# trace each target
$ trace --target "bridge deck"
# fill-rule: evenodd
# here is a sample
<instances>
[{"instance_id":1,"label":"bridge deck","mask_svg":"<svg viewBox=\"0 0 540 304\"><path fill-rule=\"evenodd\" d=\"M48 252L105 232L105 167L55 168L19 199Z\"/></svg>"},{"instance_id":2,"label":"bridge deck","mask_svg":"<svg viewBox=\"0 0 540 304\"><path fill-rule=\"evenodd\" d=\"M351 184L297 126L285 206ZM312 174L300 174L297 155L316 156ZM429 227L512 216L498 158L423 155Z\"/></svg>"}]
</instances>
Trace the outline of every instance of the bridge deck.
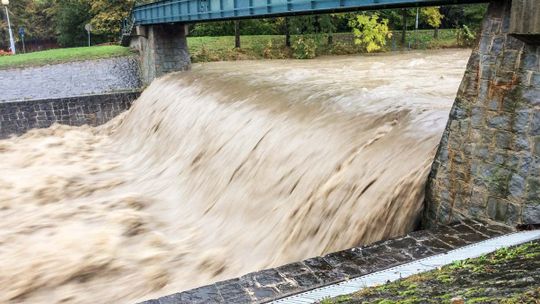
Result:
<instances>
[{"instance_id":1,"label":"bridge deck","mask_svg":"<svg viewBox=\"0 0 540 304\"><path fill-rule=\"evenodd\" d=\"M489 0L165 0L135 7L133 14L135 24L142 25L166 23L187 23L249 18L258 18L293 15L310 14L391 8L456 4L470 3L489 2Z\"/></svg>"}]
</instances>

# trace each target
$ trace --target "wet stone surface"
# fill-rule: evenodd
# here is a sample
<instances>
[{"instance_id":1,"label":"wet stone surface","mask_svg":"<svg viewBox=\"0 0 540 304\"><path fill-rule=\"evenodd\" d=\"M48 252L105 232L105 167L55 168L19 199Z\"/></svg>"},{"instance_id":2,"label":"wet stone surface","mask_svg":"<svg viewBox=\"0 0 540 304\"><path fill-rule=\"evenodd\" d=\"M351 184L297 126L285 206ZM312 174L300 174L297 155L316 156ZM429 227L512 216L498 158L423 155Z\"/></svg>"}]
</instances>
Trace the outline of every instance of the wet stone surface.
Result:
<instances>
[{"instance_id":1,"label":"wet stone surface","mask_svg":"<svg viewBox=\"0 0 540 304\"><path fill-rule=\"evenodd\" d=\"M16 101L38 99L60 98L138 89L141 87L139 72L139 60L135 57L121 57L105 59L73 62L35 67L0 70L0 103L6 101Z\"/></svg>"},{"instance_id":2,"label":"wet stone surface","mask_svg":"<svg viewBox=\"0 0 540 304\"><path fill-rule=\"evenodd\" d=\"M449 226L440 226L433 229L413 232L403 237L377 243L363 247L358 247L278 267L248 274L238 278L220 282L207 286L144 302L143 304L223 303L264 303L293 294L350 279L444 252L493 237L513 232L511 228L502 225L490 224L472 220L465 220Z\"/></svg>"}]
</instances>

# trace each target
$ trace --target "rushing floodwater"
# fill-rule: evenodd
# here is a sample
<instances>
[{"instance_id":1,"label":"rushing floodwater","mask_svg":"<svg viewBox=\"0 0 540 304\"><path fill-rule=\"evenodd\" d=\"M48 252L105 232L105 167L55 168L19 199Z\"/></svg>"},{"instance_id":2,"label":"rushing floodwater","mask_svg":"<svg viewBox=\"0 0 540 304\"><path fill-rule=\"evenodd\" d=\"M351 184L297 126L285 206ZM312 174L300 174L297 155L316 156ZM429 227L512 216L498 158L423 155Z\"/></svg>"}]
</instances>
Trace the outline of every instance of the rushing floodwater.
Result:
<instances>
[{"instance_id":1,"label":"rushing floodwater","mask_svg":"<svg viewBox=\"0 0 540 304\"><path fill-rule=\"evenodd\" d=\"M470 52L466 50L440 51L371 56L326 58L304 61L229 62L195 65L192 72L170 75L154 82L126 114L99 128L58 126L30 132L21 137L0 141L0 302L57 303L128 303L179 291L258 270L402 234L414 228L421 210L425 180Z\"/></svg>"}]
</instances>

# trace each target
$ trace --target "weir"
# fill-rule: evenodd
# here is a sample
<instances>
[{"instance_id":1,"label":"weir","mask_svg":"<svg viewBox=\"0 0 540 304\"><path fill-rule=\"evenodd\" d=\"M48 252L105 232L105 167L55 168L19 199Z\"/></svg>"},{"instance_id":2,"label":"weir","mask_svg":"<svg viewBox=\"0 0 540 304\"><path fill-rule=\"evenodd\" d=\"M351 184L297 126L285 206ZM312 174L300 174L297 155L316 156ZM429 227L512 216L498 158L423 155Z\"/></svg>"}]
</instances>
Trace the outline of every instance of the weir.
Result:
<instances>
[{"instance_id":1,"label":"weir","mask_svg":"<svg viewBox=\"0 0 540 304\"><path fill-rule=\"evenodd\" d=\"M312 294L341 283L346 292L356 292L369 278L397 278L428 269L480 253L490 252L505 243L516 244L538 238L538 231L515 233L515 229L532 229L539 223L540 94L539 5L537 0L492 0L477 44L461 81L468 50L445 50L362 57L320 58L309 61L224 62L193 66L189 73L172 73L155 80L131 106L136 91L122 96L98 96L70 99L13 102L0 107L1 120L9 122L9 134L25 134L0 141L0 172L9 172L0 176L0 231L5 245L0 252L0 302L64 303L131 302L147 300L148 304L209 303L312 303ZM140 50L145 78L148 82L169 72L190 69L186 40L186 23L169 20L134 26L132 44ZM126 107L131 109L99 127L54 125L45 129L26 130L59 122L75 124L101 124ZM428 1L366 0L355 3L435 4L444 2ZM460 81L461 85L447 124L448 113ZM153 13L168 13L162 7ZM166 1L171 4L193 1Z\"/></svg>"},{"instance_id":2,"label":"weir","mask_svg":"<svg viewBox=\"0 0 540 304\"><path fill-rule=\"evenodd\" d=\"M426 192L423 228L431 227L430 237L411 234L401 239L363 248L358 248L258 272L148 302L152 303L231 302L265 302L362 275L374 271L364 268L374 261L386 260L378 269L400 264L407 260L401 254L416 258L433 255L437 250L420 244L441 242L447 246L458 246L493 235L485 231L503 231L517 226L538 225L540 221L540 2L533 0L495 0L490 2L478 42L470 58L429 176ZM221 4L217 15L203 5L204 13L182 15L182 9L174 6L179 4L173 1L164 1L136 9L135 21L138 25L166 22L191 22L195 20L230 19L255 15L251 2L247 5L243 15L239 15L240 9L233 9L231 15L224 14ZM438 3L415 1L397 5L432 5ZM451 240L442 240L436 236L450 235L458 238ZM482 226L484 222L503 224L504 228L497 226ZM295 14L285 6L280 15ZM300 13L310 13L317 10L313 5ZM291 298L290 303L299 302L301 298ZM384 255L376 255L383 246ZM272 14L268 4L267 14ZM391 256L394 249L398 256ZM463 232L463 238L456 237ZM189 68L189 64L181 68Z\"/></svg>"},{"instance_id":3,"label":"weir","mask_svg":"<svg viewBox=\"0 0 540 304\"><path fill-rule=\"evenodd\" d=\"M425 217L425 224L447 223L468 217L494 220L511 225L536 223L540 222L540 189L538 156L540 152L540 117L538 113L540 82L539 70L540 2L533 0L493 0L484 21L479 41L471 57L430 175ZM459 1L451 0L429 1L420 0L354 1L310 1L307 6L305 2L292 1L285 3L268 1L263 9L251 2L226 2L178 1L164 0L134 8L132 45L140 51L144 81L149 82L155 78L170 72L190 69L190 59L186 39L188 23L249 17L319 13L323 11L335 11L480 2L489 1Z\"/></svg>"}]
</instances>

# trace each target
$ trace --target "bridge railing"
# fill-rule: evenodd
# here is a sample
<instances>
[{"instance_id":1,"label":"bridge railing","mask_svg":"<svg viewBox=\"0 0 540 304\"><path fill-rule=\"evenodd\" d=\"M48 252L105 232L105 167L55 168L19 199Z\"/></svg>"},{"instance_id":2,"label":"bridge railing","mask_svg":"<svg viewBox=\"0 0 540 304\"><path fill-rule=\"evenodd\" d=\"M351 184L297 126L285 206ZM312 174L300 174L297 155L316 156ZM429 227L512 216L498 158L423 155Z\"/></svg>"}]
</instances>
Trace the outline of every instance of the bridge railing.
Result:
<instances>
[{"instance_id":1,"label":"bridge railing","mask_svg":"<svg viewBox=\"0 0 540 304\"><path fill-rule=\"evenodd\" d=\"M133 11L136 24L153 24L175 22L193 22L260 17L328 12L375 9L397 7L423 6L449 4L488 2L488 0L163 0L157 2L136 6Z\"/></svg>"}]
</instances>

